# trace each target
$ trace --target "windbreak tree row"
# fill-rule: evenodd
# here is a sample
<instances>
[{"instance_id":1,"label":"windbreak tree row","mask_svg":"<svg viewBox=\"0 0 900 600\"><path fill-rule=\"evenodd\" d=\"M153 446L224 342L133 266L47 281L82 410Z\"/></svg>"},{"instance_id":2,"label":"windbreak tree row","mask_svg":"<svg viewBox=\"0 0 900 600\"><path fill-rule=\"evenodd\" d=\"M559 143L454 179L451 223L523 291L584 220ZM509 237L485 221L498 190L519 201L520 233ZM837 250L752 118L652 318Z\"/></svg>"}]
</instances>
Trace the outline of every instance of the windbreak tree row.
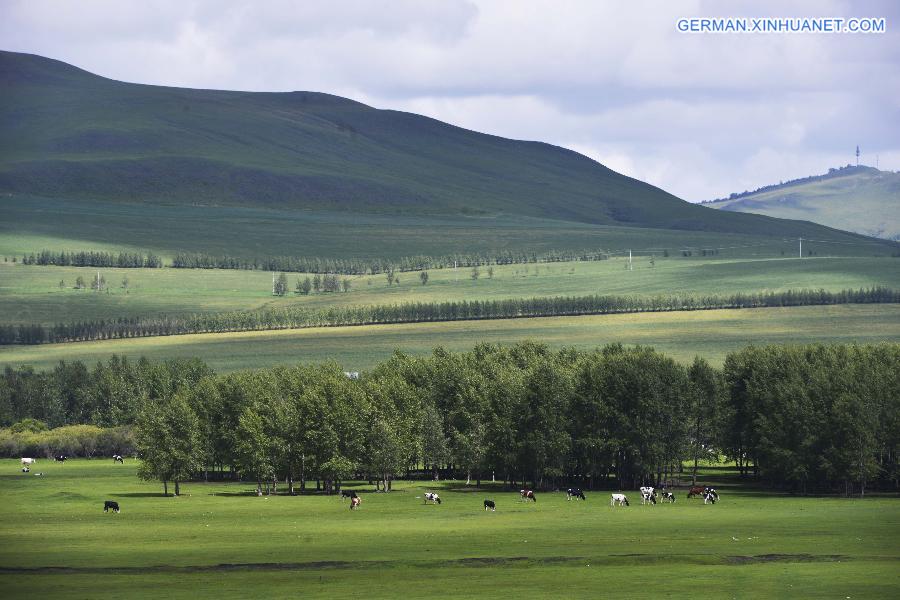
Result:
<instances>
[{"instance_id":1,"label":"windbreak tree row","mask_svg":"<svg viewBox=\"0 0 900 600\"><path fill-rule=\"evenodd\" d=\"M651 297L596 295L576 297L549 297L394 304L333 307L313 310L302 306L261 310L206 313L184 316L139 317L45 325L0 325L0 344L37 344L186 334L406 323L561 316L773 307L867 303L900 303L900 291L882 287L873 288L832 292L821 290L790 290L779 292L745 293L700 296L684 295L655 296Z\"/></svg>"}]
</instances>

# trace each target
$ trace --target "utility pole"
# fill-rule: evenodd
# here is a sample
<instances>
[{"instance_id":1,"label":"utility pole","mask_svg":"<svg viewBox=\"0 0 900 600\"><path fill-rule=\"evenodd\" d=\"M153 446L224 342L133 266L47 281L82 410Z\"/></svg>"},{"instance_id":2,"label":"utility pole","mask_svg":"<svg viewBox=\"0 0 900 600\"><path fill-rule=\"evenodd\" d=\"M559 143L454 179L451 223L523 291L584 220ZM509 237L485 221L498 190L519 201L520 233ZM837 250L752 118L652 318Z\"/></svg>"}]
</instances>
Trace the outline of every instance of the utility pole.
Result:
<instances>
[{"instance_id":1,"label":"utility pole","mask_svg":"<svg viewBox=\"0 0 900 600\"><path fill-rule=\"evenodd\" d=\"M798 238L799 244L799 258L803 259L802 258L802 237L800 238Z\"/></svg>"},{"instance_id":2,"label":"utility pole","mask_svg":"<svg viewBox=\"0 0 900 600\"><path fill-rule=\"evenodd\" d=\"M856 164L857 168L859 166L859 162L860 150L858 145L857 144L855 155L856 153Z\"/></svg>"},{"instance_id":3,"label":"utility pole","mask_svg":"<svg viewBox=\"0 0 900 600\"><path fill-rule=\"evenodd\" d=\"M633 270L632 253L632 252L629 248L629 256L627 269L630 271Z\"/></svg>"}]
</instances>

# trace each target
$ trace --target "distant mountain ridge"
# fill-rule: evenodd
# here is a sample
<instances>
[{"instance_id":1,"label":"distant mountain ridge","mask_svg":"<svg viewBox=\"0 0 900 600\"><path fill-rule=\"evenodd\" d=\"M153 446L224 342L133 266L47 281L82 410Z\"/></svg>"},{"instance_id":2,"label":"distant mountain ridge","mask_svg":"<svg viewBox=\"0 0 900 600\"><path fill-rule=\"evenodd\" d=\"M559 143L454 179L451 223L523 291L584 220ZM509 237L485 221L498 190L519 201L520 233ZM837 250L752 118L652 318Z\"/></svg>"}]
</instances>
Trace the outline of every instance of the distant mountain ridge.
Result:
<instances>
[{"instance_id":1,"label":"distant mountain ridge","mask_svg":"<svg viewBox=\"0 0 900 600\"><path fill-rule=\"evenodd\" d=\"M646 183L621 175L578 153L544 143L512 140L471 131L416 114L376 109L351 100L316 92L267 93L172 88L112 81L56 60L25 54L0 51L0 192L56 198L148 203L170 208L180 205L257 207L297 211L338 211L357 214L479 216L511 215L601 225L778 236L819 236L837 233L812 224L713 210L687 202Z\"/></svg>"},{"instance_id":2,"label":"distant mountain ridge","mask_svg":"<svg viewBox=\"0 0 900 600\"><path fill-rule=\"evenodd\" d=\"M896 241L900 240L900 173L881 171L872 167L848 165L844 167L829 169L828 173L762 187L752 192L733 193L727 198L703 202L705 206L726 211L758 214L787 219L802 219L871 236Z\"/></svg>"}]
</instances>

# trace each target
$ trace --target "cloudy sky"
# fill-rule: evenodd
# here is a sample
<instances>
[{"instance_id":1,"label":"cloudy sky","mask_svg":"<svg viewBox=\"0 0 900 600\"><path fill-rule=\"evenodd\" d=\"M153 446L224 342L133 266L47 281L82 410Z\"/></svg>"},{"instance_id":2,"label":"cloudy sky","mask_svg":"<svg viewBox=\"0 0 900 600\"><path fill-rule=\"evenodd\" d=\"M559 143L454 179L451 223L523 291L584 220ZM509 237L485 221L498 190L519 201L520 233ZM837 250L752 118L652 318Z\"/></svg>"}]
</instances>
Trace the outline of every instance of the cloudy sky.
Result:
<instances>
[{"instance_id":1,"label":"cloudy sky","mask_svg":"<svg viewBox=\"0 0 900 600\"><path fill-rule=\"evenodd\" d=\"M268 91L311 90L343 95L377 107L412 111L472 129L518 139L542 140L579 151L618 171L659 186L693 202L819 172L850 162L859 143L864 163L900 171L900 4L894 1L736 2L642 2L471 0L322 1L122 0L0 0L0 48L51 56L113 79L175 86ZM678 17L886 17L886 34L684 34L675 30Z\"/></svg>"}]
</instances>

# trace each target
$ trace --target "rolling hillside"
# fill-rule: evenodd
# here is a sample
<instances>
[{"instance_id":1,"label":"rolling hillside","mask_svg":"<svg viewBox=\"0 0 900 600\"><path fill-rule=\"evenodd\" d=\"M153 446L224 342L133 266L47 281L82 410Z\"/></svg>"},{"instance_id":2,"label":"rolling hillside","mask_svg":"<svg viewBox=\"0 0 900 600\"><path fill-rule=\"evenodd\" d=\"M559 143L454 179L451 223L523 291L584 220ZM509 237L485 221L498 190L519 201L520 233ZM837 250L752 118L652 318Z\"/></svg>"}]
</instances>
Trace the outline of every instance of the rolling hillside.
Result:
<instances>
[{"instance_id":1,"label":"rolling hillside","mask_svg":"<svg viewBox=\"0 0 900 600\"><path fill-rule=\"evenodd\" d=\"M618 174L580 154L544 143L516 141L470 131L414 114L372 108L344 98L314 92L260 93L170 88L125 83L102 78L61 62L32 55L0 52L0 192L7 197L33 196L118 203L152 203L174 212L174 206L218 206L349 213L354 215L485 216L526 217L587 224L731 233L818 237L833 233L812 225L714 211L688 203L650 185Z\"/></svg>"},{"instance_id":2,"label":"rolling hillside","mask_svg":"<svg viewBox=\"0 0 900 600\"><path fill-rule=\"evenodd\" d=\"M734 194L729 198L705 203L706 206L726 211L758 214L781 218L805 220L866 235L892 240L900 240L900 173L887 172L864 166L833 169L827 174L763 188L753 193Z\"/></svg>"}]
</instances>

